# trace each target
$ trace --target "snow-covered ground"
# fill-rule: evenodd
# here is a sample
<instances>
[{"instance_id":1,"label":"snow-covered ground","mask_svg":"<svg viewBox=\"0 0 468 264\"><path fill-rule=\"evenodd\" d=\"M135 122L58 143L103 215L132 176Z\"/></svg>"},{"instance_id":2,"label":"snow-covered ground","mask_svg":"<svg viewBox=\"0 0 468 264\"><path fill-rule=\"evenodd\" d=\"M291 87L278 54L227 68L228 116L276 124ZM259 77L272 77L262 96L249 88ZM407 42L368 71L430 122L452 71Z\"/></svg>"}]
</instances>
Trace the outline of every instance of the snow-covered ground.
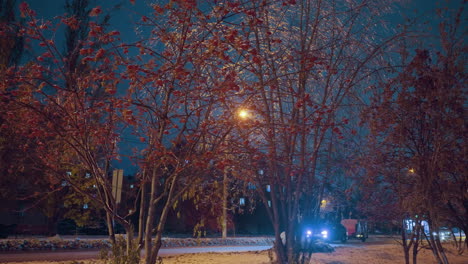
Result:
<instances>
[{"instance_id":1,"label":"snow-covered ground","mask_svg":"<svg viewBox=\"0 0 468 264\"><path fill-rule=\"evenodd\" d=\"M403 255L400 245L393 244L368 244L361 247L337 247L335 252L331 253L320 253L314 254L311 264L395 264L404 263ZM188 254L164 257L163 264L256 264L269 264L270 260L268 251L256 251L254 252L220 253L210 253ZM457 255L454 248L448 246L448 256L450 264L468 264L468 254L462 255ZM425 264L429 264L436 263L432 254L429 250L422 250L418 256L418 263ZM101 262L97 260L88 260L76 262L60 262L60 264L100 264ZM23 262L23 264L56 264L49 262Z\"/></svg>"},{"instance_id":2,"label":"snow-covered ground","mask_svg":"<svg viewBox=\"0 0 468 264\"><path fill-rule=\"evenodd\" d=\"M11 252L29 250L62 250L85 249L98 249L109 246L108 238L104 236L74 237L76 236L56 236L52 237L37 237L33 238L29 237L21 238L16 238L0 239L0 251ZM230 237L225 239L219 238L172 238L166 237L162 239L162 247L165 248L184 247L223 246L264 246L273 245L274 237Z\"/></svg>"},{"instance_id":3,"label":"snow-covered ground","mask_svg":"<svg viewBox=\"0 0 468 264\"><path fill-rule=\"evenodd\" d=\"M334 253L318 253L313 255L311 264L395 264L404 263L403 253L399 245L393 244L388 244L384 245L369 245L362 247L338 247ZM230 264L266 264L270 263L267 250L260 252L230 253L217 253L189 254L163 258L163 264L215 264L219 263ZM449 249L448 257L451 264L468 264L468 254L461 256L457 255L455 249ZM429 264L436 263L432 254L429 250L422 250L418 256L418 263L423 264Z\"/></svg>"}]
</instances>

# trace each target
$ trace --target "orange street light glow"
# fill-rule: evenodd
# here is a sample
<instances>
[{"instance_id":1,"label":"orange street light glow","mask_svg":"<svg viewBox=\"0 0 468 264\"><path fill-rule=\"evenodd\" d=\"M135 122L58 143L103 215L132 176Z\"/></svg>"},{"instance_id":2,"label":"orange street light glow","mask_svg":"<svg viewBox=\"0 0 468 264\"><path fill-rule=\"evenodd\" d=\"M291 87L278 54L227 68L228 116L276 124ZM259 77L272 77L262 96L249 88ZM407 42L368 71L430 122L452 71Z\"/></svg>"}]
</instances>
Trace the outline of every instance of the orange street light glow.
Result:
<instances>
[{"instance_id":1,"label":"orange street light glow","mask_svg":"<svg viewBox=\"0 0 468 264\"><path fill-rule=\"evenodd\" d=\"M244 118L242 119L248 118L248 114L249 115L247 110L241 109L238 114L240 118Z\"/></svg>"}]
</instances>

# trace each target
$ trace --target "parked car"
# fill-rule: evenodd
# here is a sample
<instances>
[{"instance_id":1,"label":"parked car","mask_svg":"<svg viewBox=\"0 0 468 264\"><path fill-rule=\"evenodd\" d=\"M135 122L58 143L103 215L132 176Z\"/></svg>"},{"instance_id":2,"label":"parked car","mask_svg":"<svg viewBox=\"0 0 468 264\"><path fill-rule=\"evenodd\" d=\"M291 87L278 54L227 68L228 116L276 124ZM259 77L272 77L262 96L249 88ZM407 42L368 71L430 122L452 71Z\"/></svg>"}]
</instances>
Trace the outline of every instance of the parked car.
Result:
<instances>
[{"instance_id":1,"label":"parked car","mask_svg":"<svg viewBox=\"0 0 468 264\"><path fill-rule=\"evenodd\" d=\"M461 238L463 241L466 237L464 233L464 232L457 228L452 228L452 229L445 227L441 227L440 229L439 227L439 232L435 232L433 233L434 235L439 237L440 241L444 242L447 241L452 241L455 235L456 240Z\"/></svg>"},{"instance_id":2,"label":"parked car","mask_svg":"<svg viewBox=\"0 0 468 264\"><path fill-rule=\"evenodd\" d=\"M346 229L342 224L338 223L334 224L330 223L322 223L314 225L305 225L303 231L303 240L318 239L323 240L328 242L339 241L345 243L348 238L347 234Z\"/></svg>"},{"instance_id":3,"label":"parked car","mask_svg":"<svg viewBox=\"0 0 468 264\"><path fill-rule=\"evenodd\" d=\"M434 232L436 236L438 235L440 240L443 241L447 241L452 239L452 232L449 228L443 227L441 228L440 228L438 233L436 232Z\"/></svg>"}]
</instances>

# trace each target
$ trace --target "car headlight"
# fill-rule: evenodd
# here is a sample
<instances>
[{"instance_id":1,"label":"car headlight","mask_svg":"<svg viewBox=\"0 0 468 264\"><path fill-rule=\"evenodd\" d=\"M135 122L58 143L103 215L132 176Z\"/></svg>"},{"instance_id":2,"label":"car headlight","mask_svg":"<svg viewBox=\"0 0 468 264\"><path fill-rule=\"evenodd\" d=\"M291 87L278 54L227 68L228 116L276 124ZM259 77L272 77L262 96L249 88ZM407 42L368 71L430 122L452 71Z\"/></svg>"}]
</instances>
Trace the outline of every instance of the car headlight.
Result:
<instances>
[{"instance_id":1,"label":"car headlight","mask_svg":"<svg viewBox=\"0 0 468 264\"><path fill-rule=\"evenodd\" d=\"M310 230L306 230L306 237L310 237L312 235L312 231Z\"/></svg>"},{"instance_id":2,"label":"car headlight","mask_svg":"<svg viewBox=\"0 0 468 264\"><path fill-rule=\"evenodd\" d=\"M321 232L321 234L323 238L327 238L328 236L328 232L329 231L325 230Z\"/></svg>"},{"instance_id":3,"label":"car headlight","mask_svg":"<svg viewBox=\"0 0 468 264\"><path fill-rule=\"evenodd\" d=\"M442 240L444 240L449 239L450 235L450 233L448 232L441 232L440 235L439 235Z\"/></svg>"}]
</instances>

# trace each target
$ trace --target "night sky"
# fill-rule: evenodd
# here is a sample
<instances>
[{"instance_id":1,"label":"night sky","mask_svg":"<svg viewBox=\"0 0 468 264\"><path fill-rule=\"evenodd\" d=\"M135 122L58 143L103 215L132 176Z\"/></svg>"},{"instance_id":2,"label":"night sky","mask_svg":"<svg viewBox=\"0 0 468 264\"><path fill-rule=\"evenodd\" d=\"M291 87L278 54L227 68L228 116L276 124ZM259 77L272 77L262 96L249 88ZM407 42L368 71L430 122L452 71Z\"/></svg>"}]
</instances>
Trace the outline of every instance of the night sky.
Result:
<instances>
[{"instance_id":1,"label":"night sky","mask_svg":"<svg viewBox=\"0 0 468 264\"><path fill-rule=\"evenodd\" d=\"M135 0L134 5L128 0L116 1L106 0L108 1L90 0L90 7L100 6L103 10L103 14L111 14L110 28L120 31L122 42L131 42L136 39L136 31L135 24L142 15L149 15L152 9L148 7L148 3L153 2L146 0ZM437 27L435 20L435 8L441 7L441 3L447 5L446 1L426 0L404 0L397 6L407 6L394 11L395 13L386 15L383 19L388 19L392 26L402 22L407 18L413 18L417 17L421 20L426 20L436 33ZM26 0L31 8L37 12L38 17L42 17L48 19L64 13L65 0ZM132 175L137 172L137 168L131 165L131 161L125 157L125 152L131 155L133 147L141 145L139 141L129 133L125 132L120 148L123 154L121 162L114 164L116 168L123 168L125 171L124 175ZM452 1L447 6L455 8L464 0ZM23 2L20 0L16 4ZM114 8L119 4L119 8Z\"/></svg>"},{"instance_id":2,"label":"night sky","mask_svg":"<svg viewBox=\"0 0 468 264\"><path fill-rule=\"evenodd\" d=\"M101 6L105 14L110 12L111 16L111 25L120 30L123 35L123 40L130 40L134 34L133 22L137 21L142 14L146 15L152 9L148 7L148 3L161 1L139 0L135 0L134 5L128 0L115 1L111 0L104 1L102 0L90 0L90 6ZM406 7L399 10L395 10L403 13L390 15L392 22L396 24L403 21L404 17L416 17L430 20L434 14L433 10L442 6L455 7L464 1L462 0L451 0L447 5L447 1L433 0L401 0L399 5L397 6ZM39 16L46 18L50 18L63 13L63 8L65 4L66 0L27 0L32 9L36 10ZM114 8L117 4L121 7L117 9ZM19 0L18 3L23 2Z\"/></svg>"}]
</instances>

